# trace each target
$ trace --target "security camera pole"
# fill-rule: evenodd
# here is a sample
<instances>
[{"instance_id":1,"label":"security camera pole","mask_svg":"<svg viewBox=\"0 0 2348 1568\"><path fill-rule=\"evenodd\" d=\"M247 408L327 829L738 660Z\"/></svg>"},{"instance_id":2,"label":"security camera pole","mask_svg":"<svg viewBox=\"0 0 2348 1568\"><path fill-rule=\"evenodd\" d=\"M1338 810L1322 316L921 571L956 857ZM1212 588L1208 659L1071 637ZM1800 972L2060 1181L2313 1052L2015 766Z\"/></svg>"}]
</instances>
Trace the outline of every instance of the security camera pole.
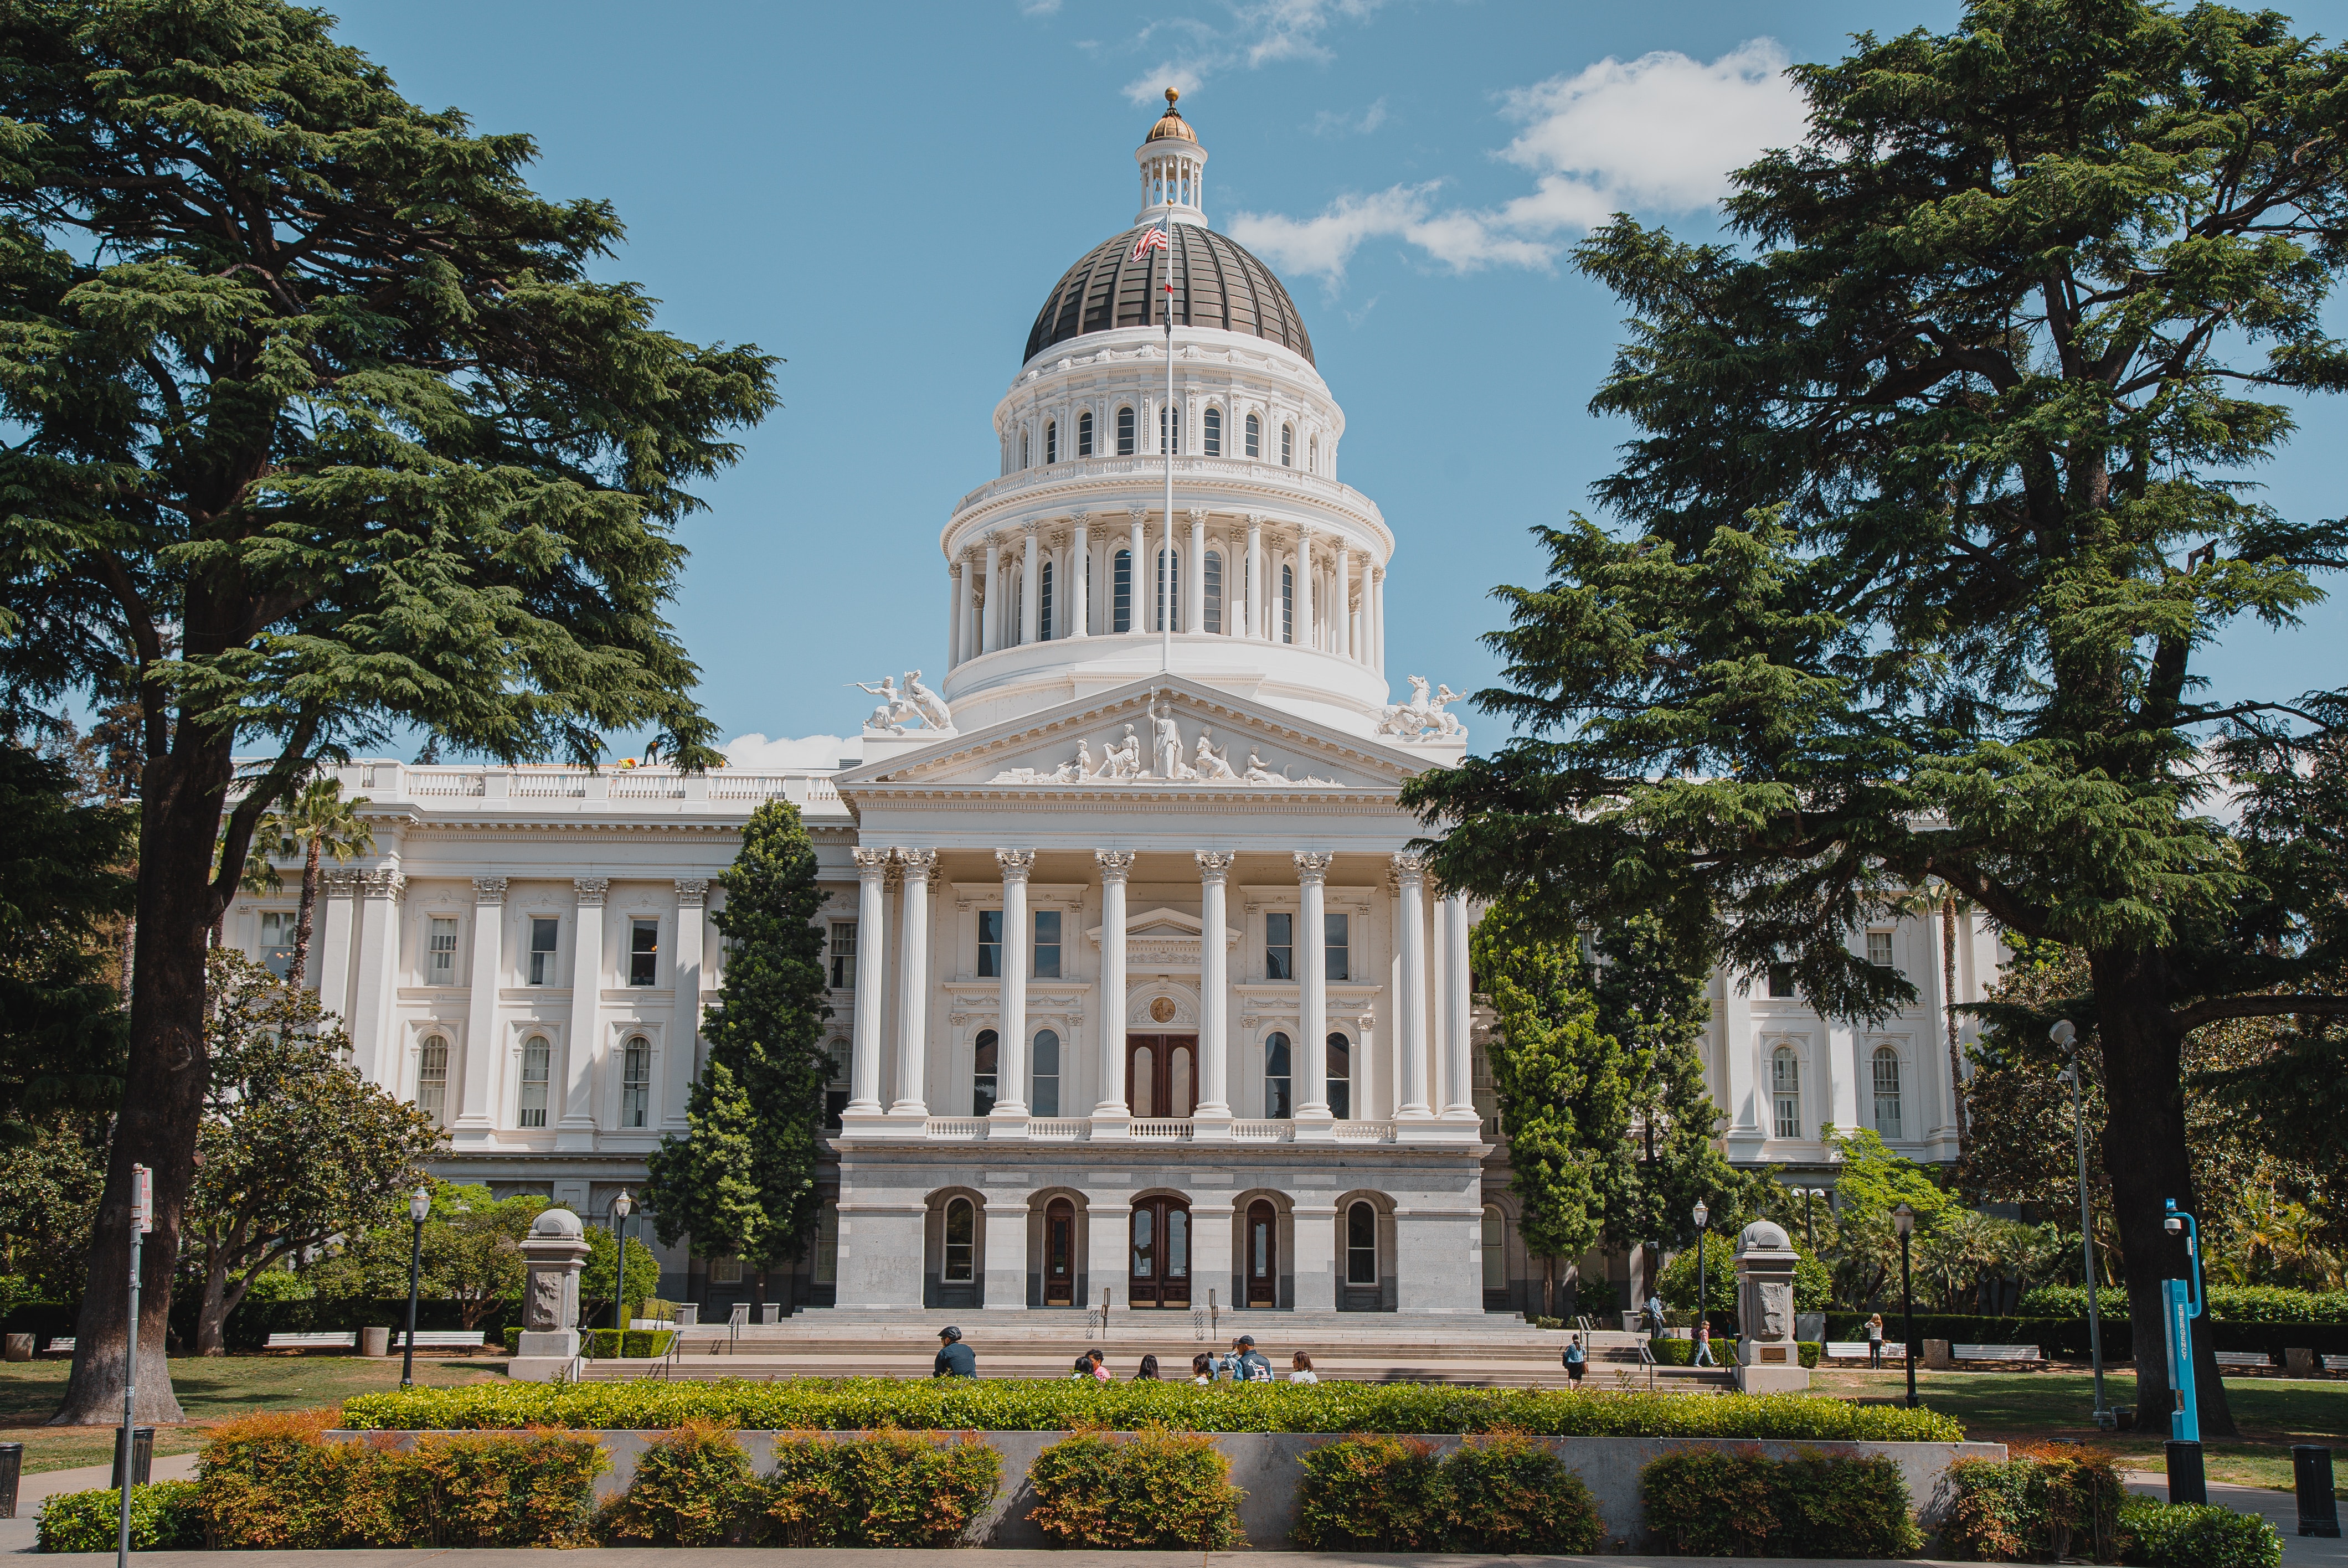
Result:
<instances>
[{"instance_id":1,"label":"security camera pole","mask_svg":"<svg viewBox=\"0 0 2348 1568\"><path fill-rule=\"evenodd\" d=\"M2199 1436L2191 1324L2203 1311L2197 1224L2192 1214L2179 1210L2174 1199L2167 1200L2163 1230L2185 1240L2188 1276L2162 1280L2171 1391L2176 1403L2170 1418L2170 1438L2165 1450L2169 1502L2207 1503L2206 1476Z\"/></svg>"},{"instance_id":2,"label":"security camera pole","mask_svg":"<svg viewBox=\"0 0 2348 1568\"><path fill-rule=\"evenodd\" d=\"M129 1305L122 1422L118 1447L120 1489L118 1542L118 1568L128 1568L130 1546L135 1447L135 1392L140 1297L140 1274L143 1236L152 1229L151 1171L144 1164L133 1164L129 1257Z\"/></svg>"}]
</instances>

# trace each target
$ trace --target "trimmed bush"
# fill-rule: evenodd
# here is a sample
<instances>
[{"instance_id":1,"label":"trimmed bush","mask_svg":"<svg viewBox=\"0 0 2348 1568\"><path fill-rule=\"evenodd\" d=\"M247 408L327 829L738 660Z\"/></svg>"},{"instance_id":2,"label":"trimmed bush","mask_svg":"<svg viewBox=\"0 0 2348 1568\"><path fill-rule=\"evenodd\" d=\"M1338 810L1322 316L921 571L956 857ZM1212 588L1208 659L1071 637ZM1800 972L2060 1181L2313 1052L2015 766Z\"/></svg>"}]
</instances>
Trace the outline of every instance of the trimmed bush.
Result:
<instances>
[{"instance_id":1,"label":"trimmed bush","mask_svg":"<svg viewBox=\"0 0 2348 1568\"><path fill-rule=\"evenodd\" d=\"M119 1540L120 1491L109 1488L53 1496L43 1505L36 1526L36 1550L43 1553L115 1553ZM204 1518L197 1504L198 1482L177 1480L133 1486L131 1497L131 1547L134 1552L196 1550L205 1546Z\"/></svg>"},{"instance_id":2,"label":"trimmed bush","mask_svg":"<svg viewBox=\"0 0 2348 1568\"><path fill-rule=\"evenodd\" d=\"M1428 1384L1220 1384L1205 1388L1183 1381L847 1378L747 1382L482 1383L352 1397L343 1404L344 1424L357 1430L669 1429L695 1417L750 1430L1073 1430L1092 1428L1129 1430L1151 1425L1209 1432L1477 1432L1512 1430L1542 1436L1699 1437L1827 1441L1956 1441L1963 1439L1962 1423L1941 1412L1782 1394L1687 1398L1673 1394L1597 1390L1485 1389Z\"/></svg>"},{"instance_id":3,"label":"trimmed bush","mask_svg":"<svg viewBox=\"0 0 2348 1568\"><path fill-rule=\"evenodd\" d=\"M1663 1456L1642 1468L1641 1494L1645 1523L1670 1552L1686 1555L1887 1559L1910 1556L1921 1548L1922 1536L1910 1514L1907 1487L1896 1464L1887 1458L1806 1457L1779 1461L1751 1453L1691 1449Z\"/></svg>"},{"instance_id":4,"label":"trimmed bush","mask_svg":"<svg viewBox=\"0 0 2348 1568\"><path fill-rule=\"evenodd\" d=\"M1602 1522L1589 1489L1546 1444L1523 1435L1506 1433L1469 1439L1442 1464L1440 1477L1449 1493L1447 1543L1441 1550L1512 1554L1582 1554L1595 1551L1602 1539Z\"/></svg>"},{"instance_id":5,"label":"trimmed bush","mask_svg":"<svg viewBox=\"0 0 2348 1568\"><path fill-rule=\"evenodd\" d=\"M2269 1286L2209 1286L2206 1293L2209 1318L2219 1322L2348 1325L2348 1291L2312 1292ZM2022 1296L2017 1309L2025 1316L2085 1318L2086 1293L2084 1286L2054 1285L2035 1286ZM2106 1321L2127 1318L2128 1305L2126 1286L2108 1286L2098 1289L2098 1314Z\"/></svg>"},{"instance_id":6,"label":"trimmed bush","mask_svg":"<svg viewBox=\"0 0 2348 1568\"><path fill-rule=\"evenodd\" d=\"M2112 1457L2095 1450L2067 1446L2015 1446L2005 1461L1964 1459L1951 1468L1953 1501L1941 1532L1951 1555L1960 1561L2054 1563L2076 1554L2105 1563L2116 1561L2119 1512L2126 1491Z\"/></svg>"},{"instance_id":7,"label":"trimmed bush","mask_svg":"<svg viewBox=\"0 0 2348 1568\"><path fill-rule=\"evenodd\" d=\"M1797 1356L1801 1366L1806 1368L1816 1368L1823 1358L1823 1342L1801 1341L1797 1343Z\"/></svg>"},{"instance_id":8,"label":"trimmed bush","mask_svg":"<svg viewBox=\"0 0 2348 1568\"><path fill-rule=\"evenodd\" d=\"M788 1546L945 1548L961 1545L972 1524L988 1509L1001 1487L1000 1456L973 1433L942 1442L933 1434L882 1430L851 1441L811 1438L776 1440L776 1469L766 1482L761 1544Z\"/></svg>"},{"instance_id":9,"label":"trimmed bush","mask_svg":"<svg viewBox=\"0 0 2348 1568\"><path fill-rule=\"evenodd\" d=\"M628 1489L603 1509L599 1533L609 1543L700 1547L738 1543L747 1520L761 1500L747 1455L730 1426L694 1419L660 1435L640 1457Z\"/></svg>"},{"instance_id":10,"label":"trimmed bush","mask_svg":"<svg viewBox=\"0 0 2348 1568\"><path fill-rule=\"evenodd\" d=\"M1245 1544L1236 1512L1241 1491L1229 1481L1229 1461L1206 1435L1152 1427L1126 1437L1097 1430L1080 1431L1044 1449L1029 1471L1029 1484L1037 1499L1029 1517L1055 1545L1098 1550L1152 1549L1212 1551Z\"/></svg>"},{"instance_id":11,"label":"trimmed bush","mask_svg":"<svg viewBox=\"0 0 2348 1568\"><path fill-rule=\"evenodd\" d=\"M2146 1568L2280 1568L2283 1544L2280 1533L2260 1516L2209 1504L2170 1504L2148 1498L2131 1498L2120 1508L2119 1523L2122 1562Z\"/></svg>"},{"instance_id":12,"label":"trimmed bush","mask_svg":"<svg viewBox=\"0 0 2348 1568\"><path fill-rule=\"evenodd\" d=\"M1302 1456L1295 1542L1303 1549L1330 1552L1404 1552L1440 1550L1447 1490L1437 1481L1441 1465L1435 1446L1423 1439L1388 1434L1365 1434L1311 1450Z\"/></svg>"},{"instance_id":13,"label":"trimmed bush","mask_svg":"<svg viewBox=\"0 0 2348 1568\"><path fill-rule=\"evenodd\" d=\"M676 1337L676 1330L595 1329L581 1334L582 1355L593 1359L630 1358L657 1358L667 1354ZM509 1352L518 1351L519 1329L509 1329Z\"/></svg>"},{"instance_id":14,"label":"trimmed bush","mask_svg":"<svg viewBox=\"0 0 2348 1568\"><path fill-rule=\"evenodd\" d=\"M1571 1554L1593 1552L1602 1539L1602 1522L1589 1490L1542 1441L1521 1435L1504 1433L1470 1440L1441 1460L1424 1439L1365 1435L1326 1445L1303 1455L1295 1542L1307 1550Z\"/></svg>"}]
</instances>

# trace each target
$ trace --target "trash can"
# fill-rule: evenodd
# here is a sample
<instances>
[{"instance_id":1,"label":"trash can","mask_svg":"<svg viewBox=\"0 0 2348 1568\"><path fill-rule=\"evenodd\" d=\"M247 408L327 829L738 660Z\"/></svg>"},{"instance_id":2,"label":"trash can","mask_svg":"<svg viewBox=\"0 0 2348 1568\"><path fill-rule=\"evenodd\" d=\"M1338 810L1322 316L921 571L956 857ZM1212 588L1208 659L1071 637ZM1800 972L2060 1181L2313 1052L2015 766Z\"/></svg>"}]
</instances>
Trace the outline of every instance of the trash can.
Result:
<instances>
[{"instance_id":1,"label":"trash can","mask_svg":"<svg viewBox=\"0 0 2348 1568\"><path fill-rule=\"evenodd\" d=\"M35 1358L36 1337L32 1333L8 1332L5 1337L5 1349L0 1351L6 1362L29 1362Z\"/></svg>"},{"instance_id":2,"label":"trash can","mask_svg":"<svg viewBox=\"0 0 2348 1568\"><path fill-rule=\"evenodd\" d=\"M2324 1445L2294 1445L2291 1450L2294 1465L2299 1536L2338 1538L2342 1535L2334 1491L2332 1450Z\"/></svg>"},{"instance_id":3,"label":"trash can","mask_svg":"<svg viewBox=\"0 0 2348 1568\"><path fill-rule=\"evenodd\" d=\"M360 1328L360 1353L365 1357L382 1358L389 1356L391 1330L388 1327L368 1327Z\"/></svg>"},{"instance_id":4,"label":"trash can","mask_svg":"<svg viewBox=\"0 0 2348 1568\"><path fill-rule=\"evenodd\" d=\"M14 1519L16 1515L16 1506L22 1467L23 1443L0 1443L0 1519Z\"/></svg>"},{"instance_id":5,"label":"trash can","mask_svg":"<svg viewBox=\"0 0 2348 1568\"><path fill-rule=\"evenodd\" d=\"M150 1481L155 1429L149 1426L132 1428L131 1456L131 1480L133 1484L144 1485ZM123 1484L121 1443L118 1430L109 1486L118 1491Z\"/></svg>"}]
</instances>

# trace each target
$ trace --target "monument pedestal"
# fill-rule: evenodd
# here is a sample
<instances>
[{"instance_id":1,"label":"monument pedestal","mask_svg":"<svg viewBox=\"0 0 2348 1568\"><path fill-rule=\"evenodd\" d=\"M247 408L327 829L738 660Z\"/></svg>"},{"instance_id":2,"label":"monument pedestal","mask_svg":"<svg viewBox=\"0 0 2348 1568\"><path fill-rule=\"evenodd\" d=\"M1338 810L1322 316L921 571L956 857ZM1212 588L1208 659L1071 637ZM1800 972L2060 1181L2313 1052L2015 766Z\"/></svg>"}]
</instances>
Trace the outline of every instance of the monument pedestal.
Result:
<instances>
[{"instance_id":1,"label":"monument pedestal","mask_svg":"<svg viewBox=\"0 0 2348 1568\"><path fill-rule=\"evenodd\" d=\"M589 1251L579 1215L565 1208L550 1208L539 1214L529 1235L519 1245L528 1268L523 1296L524 1328L519 1337L518 1354L508 1363L508 1376L514 1380L550 1381L570 1373L579 1355L579 1276Z\"/></svg>"},{"instance_id":2,"label":"monument pedestal","mask_svg":"<svg viewBox=\"0 0 2348 1568\"><path fill-rule=\"evenodd\" d=\"M1798 1256L1783 1229L1766 1220L1748 1225L1739 1235L1735 1262L1738 1290L1740 1336L1736 1348L1736 1375L1741 1390L1751 1393L1804 1392L1809 1388L1810 1372L1801 1366L1795 1335L1794 1274Z\"/></svg>"}]
</instances>

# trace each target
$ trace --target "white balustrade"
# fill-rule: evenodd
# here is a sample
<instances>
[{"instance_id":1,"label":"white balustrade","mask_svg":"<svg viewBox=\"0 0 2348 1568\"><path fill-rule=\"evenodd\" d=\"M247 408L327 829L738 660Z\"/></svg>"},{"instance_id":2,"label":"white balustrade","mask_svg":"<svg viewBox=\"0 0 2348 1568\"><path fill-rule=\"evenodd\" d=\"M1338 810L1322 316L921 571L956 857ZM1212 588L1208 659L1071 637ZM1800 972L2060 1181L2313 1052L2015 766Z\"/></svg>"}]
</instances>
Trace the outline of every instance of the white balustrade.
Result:
<instances>
[{"instance_id":1,"label":"white balustrade","mask_svg":"<svg viewBox=\"0 0 2348 1568\"><path fill-rule=\"evenodd\" d=\"M1391 1122L1354 1121L1340 1121L1334 1123L1337 1140L1341 1142L1373 1143L1393 1143L1396 1136L1395 1124Z\"/></svg>"},{"instance_id":2,"label":"white balustrade","mask_svg":"<svg viewBox=\"0 0 2348 1568\"><path fill-rule=\"evenodd\" d=\"M1193 1137L1193 1122L1187 1120L1137 1120L1130 1123L1130 1135L1136 1139L1188 1140Z\"/></svg>"},{"instance_id":3,"label":"white balustrade","mask_svg":"<svg viewBox=\"0 0 2348 1568\"><path fill-rule=\"evenodd\" d=\"M1088 1118L1047 1118L1033 1120L1028 1124L1028 1136L1031 1141L1082 1141L1088 1137L1090 1127Z\"/></svg>"},{"instance_id":4,"label":"white balustrade","mask_svg":"<svg viewBox=\"0 0 2348 1568\"><path fill-rule=\"evenodd\" d=\"M1258 1142L1289 1142L1293 1140L1293 1122L1284 1119L1265 1121L1235 1121L1231 1125L1231 1135L1235 1141Z\"/></svg>"},{"instance_id":5,"label":"white balustrade","mask_svg":"<svg viewBox=\"0 0 2348 1568\"><path fill-rule=\"evenodd\" d=\"M983 1140L987 1122L983 1119L948 1119L932 1118L925 1121L925 1135L932 1140L958 1141Z\"/></svg>"}]
</instances>

